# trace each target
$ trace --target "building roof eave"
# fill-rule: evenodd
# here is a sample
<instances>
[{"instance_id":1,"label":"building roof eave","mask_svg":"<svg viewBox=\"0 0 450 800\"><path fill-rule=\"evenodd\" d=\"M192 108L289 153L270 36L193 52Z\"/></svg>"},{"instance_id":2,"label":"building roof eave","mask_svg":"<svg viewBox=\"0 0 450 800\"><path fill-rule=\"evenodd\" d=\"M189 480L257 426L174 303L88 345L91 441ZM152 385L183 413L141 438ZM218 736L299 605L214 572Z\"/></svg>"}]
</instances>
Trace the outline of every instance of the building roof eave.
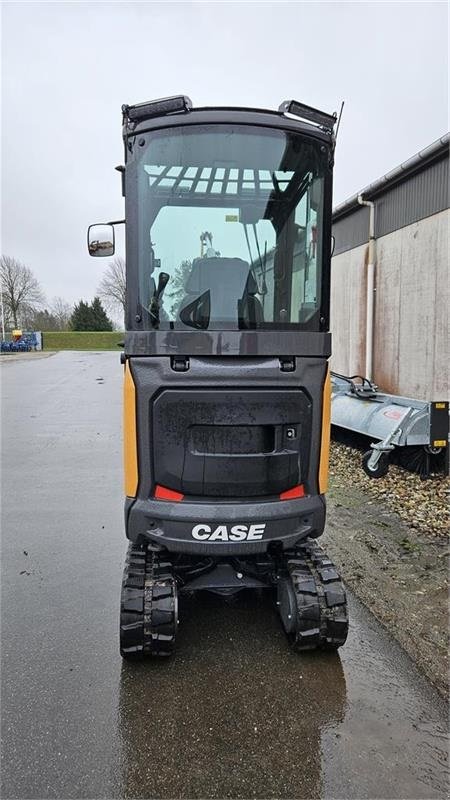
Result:
<instances>
[{"instance_id":1,"label":"building roof eave","mask_svg":"<svg viewBox=\"0 0 450 800\"><path fill-rule=\"evenodd\" d=\"M435 158L436 157L445 155L448 151L450 140L450 133L447 133L434 142L404 162L364 188L360 191L337 206L333 210L333 222L360 207L357 196L361 195L366 199L370 199L380 192L405 179L419 168Z\"/></svg>"}]
</instances>

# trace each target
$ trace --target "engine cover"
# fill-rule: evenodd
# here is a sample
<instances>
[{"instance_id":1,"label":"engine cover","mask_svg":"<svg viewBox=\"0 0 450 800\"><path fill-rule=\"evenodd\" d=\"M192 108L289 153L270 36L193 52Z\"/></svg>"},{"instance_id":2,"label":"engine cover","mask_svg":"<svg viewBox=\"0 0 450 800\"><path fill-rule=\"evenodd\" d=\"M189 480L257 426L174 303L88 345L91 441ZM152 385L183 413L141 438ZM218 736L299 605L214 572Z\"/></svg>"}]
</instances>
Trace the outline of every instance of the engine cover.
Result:
<instances>
[{"instance_id":1,"label":"engine cover","mask_svg":"<svg viewBox=\"0 0 450 800\"><path fill-rule=\"evenodd\" d=\"M309 398L300 390L248 389L243 390L219 388L183 391L167 389L158 396L153 405L153 430L155 483L185 494L204 497L234 497L239 498L276 495L300 483L307 473L311 423Z\"/></svg>"}]
</instances>

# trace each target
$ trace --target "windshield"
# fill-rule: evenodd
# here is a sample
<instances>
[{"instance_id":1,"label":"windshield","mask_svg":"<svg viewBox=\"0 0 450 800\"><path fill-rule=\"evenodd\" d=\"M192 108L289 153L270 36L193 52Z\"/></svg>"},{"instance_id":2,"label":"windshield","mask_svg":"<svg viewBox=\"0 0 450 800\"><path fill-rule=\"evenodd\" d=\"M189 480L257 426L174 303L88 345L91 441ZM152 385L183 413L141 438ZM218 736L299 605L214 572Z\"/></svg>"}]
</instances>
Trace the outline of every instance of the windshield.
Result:
<instances>
[{"instance_id":1,"label":"windshield","mask_svg":"<svg viewBox=\"0 0 450 800\"><path fill-rule=\"evenodd\" d=\"M321 294L323 219L323 185L327 162L320 143L294 133L279 130L240 126L194 126L155 132L142 144L138 165L138 256L140 313L146 327L165 329L216 329L295 328L319 330Z\"/></svg>"}]
</instances>

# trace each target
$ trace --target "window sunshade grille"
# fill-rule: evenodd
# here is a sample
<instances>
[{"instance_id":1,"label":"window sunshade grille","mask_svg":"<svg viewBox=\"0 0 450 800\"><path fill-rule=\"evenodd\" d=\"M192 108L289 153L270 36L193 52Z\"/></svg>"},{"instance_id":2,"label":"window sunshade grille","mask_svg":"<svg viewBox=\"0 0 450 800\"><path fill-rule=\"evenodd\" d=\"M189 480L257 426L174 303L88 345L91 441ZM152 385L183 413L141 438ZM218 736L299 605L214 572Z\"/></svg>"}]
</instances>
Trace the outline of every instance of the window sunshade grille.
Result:
<instances>
[{"instance_id":1,"label":"window sunshade grille","mask_svg":"<svg viewBox=\"0 0 450 800\"><path fill-rule=\"evenodd\" d=\"M293 180L295 173L291 171L279 171L271 172L267 170L243 169L219 167L144 165L152 192L165 193L169 190L172 194L209 195L217 198L221 196L226 197L235 195L244 196L261 196L266 197L272 193L279 195L285 193Z\"/></svg>"}]
</instances>

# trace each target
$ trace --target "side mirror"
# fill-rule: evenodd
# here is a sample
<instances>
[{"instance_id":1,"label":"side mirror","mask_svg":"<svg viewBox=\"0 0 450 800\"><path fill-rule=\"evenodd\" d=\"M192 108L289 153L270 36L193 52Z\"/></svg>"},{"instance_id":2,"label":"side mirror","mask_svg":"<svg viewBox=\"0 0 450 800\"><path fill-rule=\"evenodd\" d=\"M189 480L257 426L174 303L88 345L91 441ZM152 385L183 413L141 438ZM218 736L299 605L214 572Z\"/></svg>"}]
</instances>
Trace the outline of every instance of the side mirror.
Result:
<instances>
[{"instance_id":1,"label":"side mirror","mask_svg":"<svg viewBox=\"0 0 450 800\"><path fill-rule=\"evenodd\" d=\"M113 225L103 224L90 225L88 229L88 250L90 255L96 257L108 257L113 255L115 250L115 234Z\"/></svg>"},{"instance_id":2,"label":"side mirror","mask_svg":"<svg viewBox=\"0 0 450 800\"><path fill-rule=\"evenodd\" d=\"M330 257L332 257L334 253L336 241L334 234L331 237L331 248Z\"/></svg>"}]
</instances>

